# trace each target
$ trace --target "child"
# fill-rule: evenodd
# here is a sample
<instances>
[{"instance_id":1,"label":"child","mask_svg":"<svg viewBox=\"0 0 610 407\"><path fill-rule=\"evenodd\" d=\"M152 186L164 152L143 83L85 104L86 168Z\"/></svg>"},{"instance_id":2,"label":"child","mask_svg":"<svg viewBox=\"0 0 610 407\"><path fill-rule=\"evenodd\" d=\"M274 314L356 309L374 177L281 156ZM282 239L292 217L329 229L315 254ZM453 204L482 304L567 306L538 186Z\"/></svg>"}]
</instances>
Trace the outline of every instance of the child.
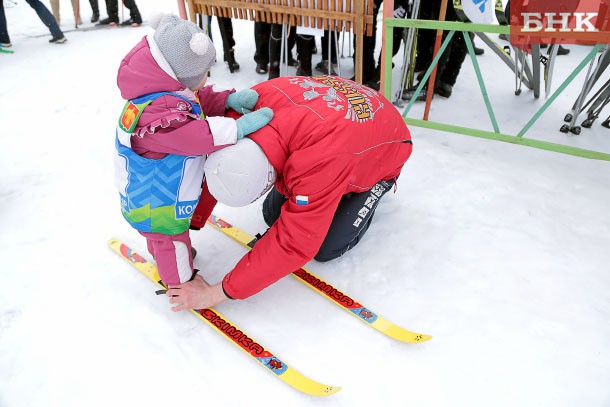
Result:
<instances>
[{"instance_id":1,"label":"child","mask_svg":"<svg viewBox=\"0 0 610 407\"><path fill-rule=\"evenodd\" d=\"M161 279L167 285L176 285L190 280L194 275L189 228L191 217L201 195L205 155L235 143L244 136L266 125L274 115L271 109L265 108L250 113L259 96L254 90L214 92L211 87L204 87L210 67L215 61L215 49L208 36L196 25L172 15L164 15L152 25L156 30L153 36L146 36L127 54L120 64L117 81L122 97L127 101L117 127L115 169L115 181L120 191L122 213L127 221L147 239L148 250L156 261ZM247 114L236 120L224 116L227 107Z\"/></svg>"}]
</instances>

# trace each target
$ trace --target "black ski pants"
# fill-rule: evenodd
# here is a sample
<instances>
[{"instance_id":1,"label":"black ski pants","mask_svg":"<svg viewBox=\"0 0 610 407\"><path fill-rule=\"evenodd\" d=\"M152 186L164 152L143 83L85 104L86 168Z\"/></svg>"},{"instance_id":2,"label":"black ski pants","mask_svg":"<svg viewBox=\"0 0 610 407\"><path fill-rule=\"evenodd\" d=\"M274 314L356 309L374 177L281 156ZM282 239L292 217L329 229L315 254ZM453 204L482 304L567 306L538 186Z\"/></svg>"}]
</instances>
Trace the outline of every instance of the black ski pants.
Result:
<instances>
[{"instance_id":1,"label":"black ski pants","mask_svg":"<svg viewBox=\"0 0 610 407\"><path fill-rule=\"evenodd\" d=\"M130 11L130 17L134 22L141 23L142 21L141 15L135 2L135 0L124 0L123 3ZM118 20L118 0L106 0L106 6L108 17L112 20Z\"/></svg>"},{"instance_id":2,"label":"black ski pants","mask_svg":"<svg viewBox=\"0 0 610 407\"><path fill-rule=\"evenodd\" d=\"M295 27L296 40L297 58L301 72L309 76L312 74L312 53L315 43L315 39L313 35L296 34L296 29ZM281 51L282 29L282 24L271 24L271 27L269 41L269 79L279 77L279 71ZM288 42L288 48L290 51L290 42ZM293 29L289 27L288 29L292 31Z\"/></svg>"},{"instance_id":3,"label":"black ski pants","mask_svg":"<svg viewBox=\"0 0 610 407\"><path fill-rule=\"evenodd\" d=\"M339 257L357 245L368 229L380 200L385 194L393 188L395 180L377 182L370 190L360 193L349 193L343 196L336 211L327 234L317 254L314 259L321 262L329 261ZM287 200L274 187L267 196L263 204L263 218L269 227L279 218L282 206Z\"/></svg>"},{"instance_id":4,"label":"black ski pants","mask_svg":"<svg viewBox=\"0 0 610 407\"><path fill-rule=\"evenodd\" d=\"M231 18L225 17L217 17L217 19L221 36L223 48L224 53L226 54L230 52L236 44L234 38L232 22Z\"/></svg>"},{"instance_id":5,"label":"black ski pants","mask_svg":"<svg viewBox=\"0 0 610 407\"><path fill-rule=\"evenodd\" d=\"M467 48L463 36L464 32L456 32L445 50L438 63L436 82L443 82L452 86L456 83L462 65L467 55ZM436 31L427 29L418 29L417 52L415 71L420 71L428 69L432 61L436 36ZM435 0L431 1L422 1L420 7L420 19L433 20L438 20L440 12L440 0ZM460 21L451 2L448 3L446 17L446 21ZM443 39L447 34L447 30L443 34Z\"/></svg>"},{"instance_id":6,"label":"black ski pants","mask_svg":"<svg viewBox=\"0 0 610 407\"><path fill-rule=\"evenodd\" d=\"M271 24L263 22L254 22L255 48L255 52L254 59L256 63L264 66L269 63L270 42ZM291 53L296 43L296 27L290 27L288 39L288 49Z\"/></svg>"}]
</instances>

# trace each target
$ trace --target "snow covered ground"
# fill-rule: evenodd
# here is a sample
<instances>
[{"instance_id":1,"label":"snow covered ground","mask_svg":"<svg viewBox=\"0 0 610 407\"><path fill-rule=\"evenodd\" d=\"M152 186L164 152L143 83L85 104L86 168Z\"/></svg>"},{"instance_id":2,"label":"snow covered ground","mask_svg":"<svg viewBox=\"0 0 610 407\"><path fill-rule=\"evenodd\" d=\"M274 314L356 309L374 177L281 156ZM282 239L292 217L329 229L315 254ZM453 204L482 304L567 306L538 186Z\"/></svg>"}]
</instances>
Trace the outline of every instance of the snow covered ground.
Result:
<instances>
[{"instance_id":1,"label":"snow covered ground","mask_svg":"<svg viewBox=\"0 0 610 407\"><path fill-rule=\"evenodd\" d=\"M117 236L147 257L144 240L122 220L113 183L112 163L114 128L122 103L114 81L121 57L151 28L147 27L66 32L69 42L60 46L47 44L46 29L23 0L4 0L15 54L0 56L0 282L0 407L201 405L242 406L283 404L293 406L610 406L610 214L610 164L507 144L414 128L415 153L405 167L397 193L383 199L373 226L358 247L333 263L308 263L310 269L386 318L407 328L434 336L430 342L414 345L399 344L364 326L293 279L285 279L248 300L222 304L218 310L294 368L320 382L344 387L340 393L323 400L304 395L283 384L190 313L172 313L166 299L154 295L155 286L107 248L106 240ZM504 133L516 132L542 103L528 92L515 98L511 73L489 50L479 59ZM527 136L610 152L610 132L597 124L577 137L557 131L583 82L581 75ZM489 126L471 65L467 61L450 100L434 100L431 118L457 124ZM213 229L191 234L200 254L195 263L212 283L220 280L245 252L240 246ZM240 72L232 75L220 61L212 71L211 83L242 89L265 78L254 73L252 22L234 21ZM259 201L242 210L218 206L214 212L251 233L264 231ZM555 80L559 83L590 49L576 46L558 65ZM145 21L156 10L178 12L173 0L139 0ZM72 25L69 1L62 1L63 29ZM83 20L90 17L87 2L81 1ZM344 75L351 75L351 60L344 58ZM221 38L214 23L214 37Z\"/></svg>"}]
</instances>

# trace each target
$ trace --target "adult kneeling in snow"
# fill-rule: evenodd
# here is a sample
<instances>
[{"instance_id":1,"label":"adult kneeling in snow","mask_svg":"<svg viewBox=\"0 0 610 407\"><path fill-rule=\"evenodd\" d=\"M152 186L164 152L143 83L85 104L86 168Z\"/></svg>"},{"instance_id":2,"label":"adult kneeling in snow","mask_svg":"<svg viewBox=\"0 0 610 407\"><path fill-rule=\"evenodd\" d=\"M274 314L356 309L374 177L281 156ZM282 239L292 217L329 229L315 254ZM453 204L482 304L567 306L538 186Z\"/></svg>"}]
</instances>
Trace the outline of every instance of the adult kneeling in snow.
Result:
<instances>
[{"instance_id":1,"label":"adult kneeling in snow","mask_svg":"<svg viewBox=\"0 0 610 407\"><path fill-rule=\"evenodd\" d=\"M207 187L190 224L195 227L203 227L216 201L231 206L246 206L262 196L271 189L263 204L263 216L270 229L220 282L211 286L199 275L192 282L170 287L167 293L175 311L208 308L226 300L247 298L301 267L311 260L326 261L339 257L356 245L369 227L380 198L394 187L397 179L412 150L410 133L397 109L378 92L343 78L323 76L319 77L283 77L261 83L252 88L260 95L255 108L270 107L275 113L269 124L235 144L209 155L204 165ZM213 197L205 196L208 190Z\"/></svg>"}]
</instances>

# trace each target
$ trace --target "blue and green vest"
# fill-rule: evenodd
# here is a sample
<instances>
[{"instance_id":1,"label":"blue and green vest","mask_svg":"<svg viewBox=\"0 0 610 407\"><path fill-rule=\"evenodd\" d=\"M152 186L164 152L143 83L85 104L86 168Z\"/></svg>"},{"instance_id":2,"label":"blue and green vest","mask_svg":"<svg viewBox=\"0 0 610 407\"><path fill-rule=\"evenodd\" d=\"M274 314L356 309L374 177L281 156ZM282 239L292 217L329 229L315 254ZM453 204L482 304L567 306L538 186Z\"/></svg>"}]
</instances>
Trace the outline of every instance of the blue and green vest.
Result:
<instances>
[{"instance_id":1,"label":"blue and green vest","mask_svg":"<svg viewBox=\"0 0 610 407\"><path fill-rule=\"evenodd\" d=\"M204 173L205 156L185 156L170 154L161 159L150 159L139 156L131 148L131 136L145 107L157 98L170 93L166 92L157 92L127 101L120 118L116 133L115 184L119 190L122 214L129 223L138 231L172 235L182 233L189 228L191 218L200 198ZM181 98L191 104L193 113L205 118L199 105L179 95L171 93L173 96Z\"/></svg>"}]
</instances>

